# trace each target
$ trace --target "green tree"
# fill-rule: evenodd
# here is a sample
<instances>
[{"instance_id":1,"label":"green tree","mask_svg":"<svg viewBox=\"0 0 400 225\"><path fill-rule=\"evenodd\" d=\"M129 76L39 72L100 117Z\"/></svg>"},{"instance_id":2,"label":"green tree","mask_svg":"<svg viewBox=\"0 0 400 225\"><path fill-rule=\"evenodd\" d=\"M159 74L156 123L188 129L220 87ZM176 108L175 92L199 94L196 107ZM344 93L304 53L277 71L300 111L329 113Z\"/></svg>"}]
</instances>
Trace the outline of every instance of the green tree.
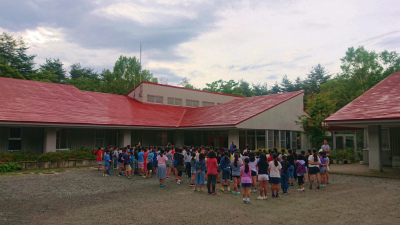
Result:
<instances>
[{"instance_id":1,"label":"green tree","mask_svg":"<svg viewBox=\"0 0 400 225\"><path fill-rule=\"evenodd\" d=\"M102 92L124 95L130 91L138 84L142 81L146 81L158 83L158 79L152 76L154 75L147 70L141 70L141 66L139 62L136 57L129 57L121 55L117 61L116 61L112 72L108 70L103 70L101 76L103 79L101 91Z\"/></svg>"},{"instance_id":2,"label":"green tree","mask_svg":"<svg viewBox=\"0 0 400 225\"><path fill-rule=\"evenodd\" d=\"M186 77L182 78L182 81L179 83L177 84L185 88L196 89L190 82L190 79Z\"/></svg>"},{"instance_id":3,"label":"green tree","mask_svg":"<svg viewBox=\"0 0 400 225\"><path fill-rule=\"evenodd\" d=\"M259 84L252 84L252 91L254 96L267 95L269 94L268 87L267 83L262 84L258 83Z\"/></svg>"},{"instance_id":4,"label":"green tree","mask_svg":"<svg viewBox=\"0 0 400 225\"><path fill-rule=\"evenodd\" d=\"M304 132L309 139L313 147L317 147L322 145L323 141L326 137L326 133L327 127L324 122L326 118L334 112L336 108L336 100L332 96L331 92L322 92L317 94L313 94L308 97L306 102L307 108L306 110L307 114L298 117L298 121L295 122L300 125L301 125L304 130Z\"/></svg>"},{"instance_id":5,"label":"green tree","mask_svg":"<svg viewBox=\"0 0 400 225\"><path fill-rule=\"evenodd\" d=\"M25 52L29 49L21 36L17 40L12 36L5 33L0 35L0 76L4 76L22 79L22 78L29 79L31 75L35 73L34 66L34 61L35 55L29 55Z\"/></svg>"},{"instance_id":6,"label":"green tree","mask_svg":"<svg viewBox=\"0 0 400 225\"><path fill-rule=\"evenodd\" d=\"M47 58L45 63L40 65L39 71L43 73L47 72L56 76L57 77L56 82L59 83L66 81L66 75L65 77L66 72L63 68L63 64L59 59L55 59Z\"/></svg>"},{"instance_id":7,"label":"green tree","mask_svg":"<svg viewBox=\"0 0 400 225\"><path fill-rule=\"evenodd\" d=\"M281 91L285 93L286 92L293 92L295 88L294 84L287 78L287 74L286 76L285 74L280 84L281 88Z\"/></svg>"},{"instance_id":8,"label":"green tree","mask_svg":"<svg viewBox=\"0 0 400 225\"><path fill-rule=\"evenodd\" d=\"M307 95L319 92L320 86L324 83L325 83L330 79L331 75L327 74L327 73L324 67L319 64L315 67L313 67L307 75L307 77L304 81L303 83L303 87L306 93L305 94Z\"/></svg>"},{"instance_id":9,"label":"green tree","mask_svg":"<svg viewBox=\"0 0 400 225\"><path fill-rule=\"evenodd\" d=\"M269 91L270 94L277 94L282 92L281 89L281 88L277 82L276 82Z\"/></svg>"}]
</instances>

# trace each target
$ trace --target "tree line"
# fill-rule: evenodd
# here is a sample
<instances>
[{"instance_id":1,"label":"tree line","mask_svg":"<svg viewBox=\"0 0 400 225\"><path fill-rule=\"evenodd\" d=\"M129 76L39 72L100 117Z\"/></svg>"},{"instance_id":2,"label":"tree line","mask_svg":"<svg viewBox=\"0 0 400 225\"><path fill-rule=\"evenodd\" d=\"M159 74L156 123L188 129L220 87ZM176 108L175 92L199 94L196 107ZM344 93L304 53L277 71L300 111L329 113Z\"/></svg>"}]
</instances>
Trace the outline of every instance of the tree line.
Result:
<instances>
[{"instance_id":1,"label":"tree line","mask_svg":"<svg viewBox=\"0 0 400 225\"><path fill-rule=\"evenodd\" d=\"M341 59L341 71L335 75L329 74L323 66L319 64L311 68L303 80L299 76L293 81L284 76L281 81L270 86L266 83L251 84L243 79L238 81L232 80L225 81L221 79L207 84L202 90L248 97L305 90L304 105L307 115L299 117L298 123L305 129L305 133L309 136L313 146L318 146L323 142L327 128L323 123L326 118L365 92L392 73L400 71L400 60L398 52L385 50L381 52L369 51L362 46L356 48L350 46ZM72 64L67 72L63 66L63 63L58 59L47 58L36 70L34 60L36 55L27 55L28 46L21 37L17 38L4 33L0 37L0 76L21 79L67 84L72 85L81 90L100 92L124 95L134 88L141 81L148 81L157 83L158 79L148 70L143 70L140 63L136 57L120 56L114 65L113 70L103 69L100 73L89 67L84 67L79 63ZM179 85L188 88L195 88L188 78L183 78Z\"/></svg>"}]
</instances>

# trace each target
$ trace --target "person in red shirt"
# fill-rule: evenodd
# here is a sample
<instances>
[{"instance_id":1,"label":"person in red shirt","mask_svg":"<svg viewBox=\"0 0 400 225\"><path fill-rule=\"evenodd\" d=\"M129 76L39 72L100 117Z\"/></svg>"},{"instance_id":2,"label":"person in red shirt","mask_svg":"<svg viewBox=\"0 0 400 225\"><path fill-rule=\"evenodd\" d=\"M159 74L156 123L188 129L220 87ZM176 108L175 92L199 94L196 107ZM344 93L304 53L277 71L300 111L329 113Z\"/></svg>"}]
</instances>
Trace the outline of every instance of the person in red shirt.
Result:
<instances>
[{"instance_id":1,"label":"person in red shirt","mask_svg":"<svg viewBox=\"0 0 400 225\"><path fill-rule=\"evenodd\" d=\"M269 156L267 157L267 161L268 163L272 161L273 161L272 152L272 150L270 149L267 151L269 152Z\"/></svg>"},{"instance_id":2,"label":"person in red shirt","mask_svg":"<svg viewBox=\"0 0 400 225\"><path fill-rule=\"evenodd\" d=\"M100 168L103 158L103 149L104 148L100 147L98 149L97 155L97 159L96 159L98 166L98 170L100 173Z\"/></svg>"},{"instance_id":3,"label":"person in red shirt","mask_svg":"<svg viewBox=\"0 0 400 225\"><path fill-rule=\"evenodd\" d=\"M216 188L217 171L218 165L216 157L216 153L214 151L210 151L208 155L208 158L206 162L207 170L207 182L208 194L216 195L215 186ZM211 184L212 186L212 191L210 188Z\"/></svg>"}]
</instances>

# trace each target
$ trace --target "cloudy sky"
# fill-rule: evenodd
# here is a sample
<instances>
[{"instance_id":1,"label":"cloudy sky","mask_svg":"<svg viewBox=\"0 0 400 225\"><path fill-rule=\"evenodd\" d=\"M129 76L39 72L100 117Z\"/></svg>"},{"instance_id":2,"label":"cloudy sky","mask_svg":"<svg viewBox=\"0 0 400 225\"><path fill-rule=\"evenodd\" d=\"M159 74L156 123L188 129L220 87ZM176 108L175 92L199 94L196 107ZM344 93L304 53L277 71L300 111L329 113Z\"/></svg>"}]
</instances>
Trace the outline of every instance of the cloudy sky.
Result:
<instances>
[{"instance_id":1,"label":"cloudy sky","mask_svg":"<svg viewBox=\"0 0 400 225\"><path fill-rule=\"evenodd\" d=\"M205 84L219 79L243 79L252 83L267 83L271 86L285 75L294 80L298 76L304 78L312 67L320 63L332 74L340 72L340 59L351 46L357 47L362 45L369 50L381 51L385 49L400 52L400 2L396 0L361 0L357 1L289 0L284 1L272 0L255 1L215 0L202 1L170 0L143 0L122 1L100 0L0 0L0 31L24 38L30 47L29 53L37 55L35 62L40 65L47 58L59 58L67 67L77 62L100 71L104 68L112 69L114 63L120 55L135 56L139 57L139 47L142 42L142 65L157 77L173 85L178 83L184 77L188 77L196 87L205 87Z\"/></svg>"}]
</instances>

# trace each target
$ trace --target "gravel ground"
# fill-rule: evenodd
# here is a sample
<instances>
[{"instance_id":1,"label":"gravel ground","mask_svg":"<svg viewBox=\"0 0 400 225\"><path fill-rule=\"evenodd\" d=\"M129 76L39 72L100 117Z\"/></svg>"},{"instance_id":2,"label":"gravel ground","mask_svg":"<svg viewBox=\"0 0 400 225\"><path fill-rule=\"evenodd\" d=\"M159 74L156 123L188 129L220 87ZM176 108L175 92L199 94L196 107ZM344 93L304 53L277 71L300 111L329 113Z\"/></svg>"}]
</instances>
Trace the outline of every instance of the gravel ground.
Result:
<instances>
[{"instance_id":1,"label":"gravel ground","mask_svg":"<svg viewBox=\"0 0 400 225\"><path fill-rule=\"evenodd\" d=\"M343 224L347 223L358 224L400 224L400 180L394 179L377 178L341 175L331 175L331 184L326 188L318 190L314 189L303 192L299 192L292 187L289 195L281 195L279 199L256 200L257 193L251 193L251 204L243 204L241 196L235 196L226 192L218 192L218 196L211 196L203 192L193 192L189 186L189 181L185 179L183 185L178 185L172 180L167 180L165 188L159 188L157 178L146 180L141 177L135 177L130 180L115 176L105 177L92 168L81 168L53 174L38 174L0 175L0 224L157 224L263 224L267 223L280 224Z\"/></svg>"}]
</instances>

